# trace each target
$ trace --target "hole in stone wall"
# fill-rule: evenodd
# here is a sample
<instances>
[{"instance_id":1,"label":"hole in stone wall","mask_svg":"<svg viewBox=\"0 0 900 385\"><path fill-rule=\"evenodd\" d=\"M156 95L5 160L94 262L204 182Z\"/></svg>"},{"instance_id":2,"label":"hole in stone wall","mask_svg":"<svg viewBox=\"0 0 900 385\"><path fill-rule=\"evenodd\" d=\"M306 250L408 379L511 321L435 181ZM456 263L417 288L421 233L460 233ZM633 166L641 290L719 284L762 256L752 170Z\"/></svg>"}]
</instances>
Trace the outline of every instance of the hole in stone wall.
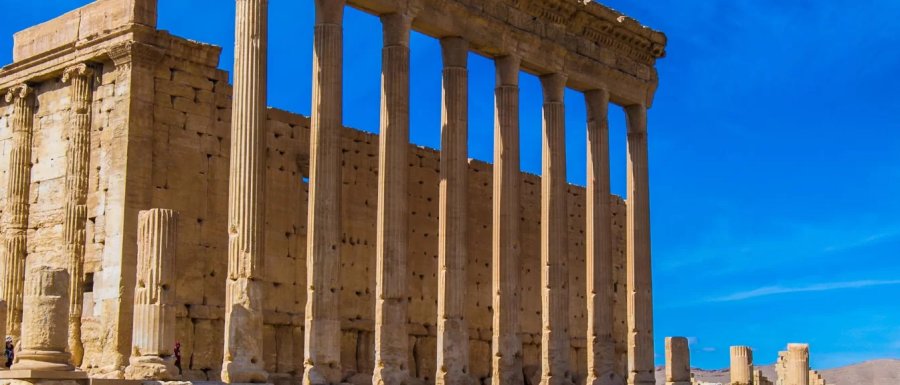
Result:
<instances>
[{"instance_id":1,"label":"hole in stone wall","mask_svg":"<svg viewBox=\"0 0 900 385\"><path fill-rule=\"evenodd\" d=\"M94 273L87 273L85 274L84 285L84 292L86 293L95 291L94 290Z\"/></svg>"}]
</instances>

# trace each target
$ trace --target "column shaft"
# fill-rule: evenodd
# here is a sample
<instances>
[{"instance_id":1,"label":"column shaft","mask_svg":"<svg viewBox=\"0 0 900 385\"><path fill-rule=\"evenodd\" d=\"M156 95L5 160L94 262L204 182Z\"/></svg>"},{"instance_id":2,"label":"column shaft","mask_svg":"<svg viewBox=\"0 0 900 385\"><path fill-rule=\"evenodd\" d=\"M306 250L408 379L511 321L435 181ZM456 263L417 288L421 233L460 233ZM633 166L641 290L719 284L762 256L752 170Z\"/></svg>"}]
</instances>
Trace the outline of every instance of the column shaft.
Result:
<instances>
[{"instance_id":1,"label":"column shaft","mask_svg":"<svg viewBox=\"0 0 900 385\"><path fill-rule=\"evenodd\" d=\"M587 328L587 385L621 385L624 379L615 373L615 352L613 336L613 270L610 195L610 178L608 116L609 93L605 90L596 90L585 93L585 100L588 113L587 162L586 268Z\"/></svg>"},{"instance_id":2,"label":"column shaft","mask_svg":"<svg viewBox=\"0 0 900 385\"><path fill-rule=\"evenodd\" d=\"M646 107L642 105L633 105L626 108L626 114L628 127L627 186L627 272L628 312L629 373L628 384L633 385L651 385L655 384L654 373L654 355L650 240L650 226Z\"/></svg>"},{"instance_id":3,"label":"column shaft","mask_svg":"<svg viewBox=\"0 0 900 385\"><path fill-rule=\"evenodd\" d=\"M752 348L745 346L732 346L730 349L730 369L731 385L755 385L752 378L753 370Z\"/></svg>"},{"instance_id":4,"label":"column shaft","mask_svg":"<svg viewBox=\"0 0 900 385\"><path fill-rule=\"evenodd\" d=\"M568 364L570 346L568 331L568 310L569 294L568 290L567 209L568 198L567 193L565 143L565 114L564 95L566 76L561 74L553 74L541 77L544 97L543 114L541 220L541 266L542 330L541 352L542 360L541 385L560 385L573 383Z\"/></svg>"},{"instance_id":5,"label":"column shaft","mask_svg":"<svg viewBox=\"0 0 900 385\"><path fill-rule=\"evenodd\" d=\"M310 149L310 170L307 260L307 298L305 320L304 384L336 384L342 380L341 361L340 281L341 211L341 183L342 81L343 41L342 24L344 0L317 0L314 36L313 85Z\"/></svg>"},{"instance_id":6,"label":"column shaft","mask_svg":"<svg viewBox=\"0 0 900 385\"><path fill-rule=\"evenodd\" d=\"M21 332L23 312L23 297L25 274L26 238L29 210L29 194L31 181L33 121L34 110L32 89L26 85L20 85L10 90L5 101L13 103L12 130L12 146L9 158L9 171L6 201L6 209L3 214L4 242L3 274L0 283L2 299L8 303L7 334L13 338L14 343L18 343Z\"/></svg>"},{"instance_id":7,"label":"column shaft","mask_svg":"<svg viewBox=\"0 0 900 385\"><path fill-rule=\"evenodd\" d=\"M377 385L399 385L408 379L407 291L406 281L408 212L407 180L408 172L407 156L409 144L409 40L412 16L404 13L393 13L381 17L384 31L380 144L378 183L376 294L375 335L375 368L373 383Z\"/></svg>"},{"instance_id":8,"label":"column shaft","mask_svg":"<svg viewBox=\"0 0 900 385\"><path fill-rule=\"evenodd\" d=\"M519 96L519 78L520 60L517 56L507 56L496 59L497 85L495 91L494 162L493 181L492 276L493 301L492 350L492 385L520 385L525 382L522 370L522 345L519 335L519 308L520 240L519 227L520 215Z\"/></svg>"},{"instance_id":9,"label":"column shaft","mask_svg":"<svg viewBox=\"0 0 900 385\"><path fill-rule=\"evenodd\" d=\"M178 213L172 210L153 209L140 212L138 228L138 255L135 292L132 349L130 363L125 372L125 378L136 380L174 380L180 376L174 365L174 358L176 311L175 286L176 240Z\"/></svg>"},{"instance_id":10,"label":"column shaft","mask_svg":"<svg viewBox=\"0 0 900 385\"><path fill-rule=\"evenodd\" d=\"M786 378L783 385L809 385L809 349L807 344L789 344L785 360L786 362Z\"/></svg>"},{"instance_id":11,"label":"column shaft","mask_svg":"<svg viewBox=\"0 0 900 385\"><path fill-rule=\"evenodd\" d=\"M443 75L443 97L441 143L439 223L438 332L437 371L435 379L437 385L462 385L471 383L468 368L468 327L465 319L467 244L466 240L468 151L467 143L468 113L468 85L467 66L468 44L464 39L452 37L441 39L444 66Z\"/></svg>"},{"instance_id":12,"label":"column shaft","mask_svg":"<svg viewBox=\"0 0 900 385\"><path fill-rule=\"evenodd\" d=\"M687 339L683 337L667 337L665 341L666 365L666 385L691 385L691 374L689 345Z\"/></svg>"},{"instance_id":13,"label":"column shaft","mask_svg":"<svg viewBox=\"0 0 900 385\"><path fill-rule=\"evenodd\" d=\"M222 380L229 383L242 382L265 382L268 376L264 369L262 339L263 320L264 238L264 219L266 127L267 0L236 0L235 60L230 163L228 273L226 284L226 304L224 350Z\"/></svg>"},{"instance_id":14,"label":"column shaft","mask_svg":"<svg viewBox=\"0 0 900 385\"><path fill-rule=\"evenodd\" d=\"M68 335L69 277L67 270L46 266L31 266L26 274L21 339L12 370L61 371L70 371L75 370L70 361L71 356L67 351Z\"/></svg>"},{"instance_id":15,"label":"column shaft","mask_svg":"<svg viewBox=\"0 0 900 385\"><path fill-rule=\"evenodd\" d=\"M70 92L71 108L69 114L70 136L66 151L67 157L66 167L64 239L70 277L69 310L69 351L72 355L72 362L79 367L83 357L83 347L81 339L81 322L84 290L83 285L83 273L85 242L85 229L87 217L87 198L89 173L92 85L93 71L84 63L69 68L64 72L63 81L70 82Z\"/></svg>"}]
</instances>

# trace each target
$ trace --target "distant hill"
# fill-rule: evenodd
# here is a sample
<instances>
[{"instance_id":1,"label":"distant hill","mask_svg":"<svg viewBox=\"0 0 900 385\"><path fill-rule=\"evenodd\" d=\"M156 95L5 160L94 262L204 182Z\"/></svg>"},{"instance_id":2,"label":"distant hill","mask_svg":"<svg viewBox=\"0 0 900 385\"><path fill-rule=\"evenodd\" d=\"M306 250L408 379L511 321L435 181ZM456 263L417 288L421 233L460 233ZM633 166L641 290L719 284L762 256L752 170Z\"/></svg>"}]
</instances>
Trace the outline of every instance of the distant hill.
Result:
<instances>
[{"instance_id":1,"label":"distant hill","mask_svg":"<svg viewBox=\"0 0 900 385\"><path fill-rule=\"evenodd\" d=\"M900 359L880 359L833 369L819 371L829 385L900 385ZM730 373L728 369L712 370L706 370L694 368L693 373L697 379L705 382L729 384L730 380ZM776 376L772 365L758 367L768 378L774 381ZM658 367L656 371L657 384L664 385L664 367Z\"/></svg>"}]
</instances>

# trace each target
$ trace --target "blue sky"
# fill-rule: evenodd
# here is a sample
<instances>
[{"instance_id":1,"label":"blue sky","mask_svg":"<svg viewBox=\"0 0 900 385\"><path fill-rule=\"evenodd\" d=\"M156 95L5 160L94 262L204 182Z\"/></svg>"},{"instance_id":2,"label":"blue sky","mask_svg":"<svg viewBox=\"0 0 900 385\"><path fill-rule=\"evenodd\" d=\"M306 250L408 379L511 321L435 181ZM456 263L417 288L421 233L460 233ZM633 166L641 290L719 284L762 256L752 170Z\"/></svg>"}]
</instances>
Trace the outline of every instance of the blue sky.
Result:
<instances>
[{"instance_id":1,"label":"blue sky","mask_svg":"<svg viewBox=\"0 0 900 385\"><path fill-rule=\"evenodd\" d=\"M893 0L665 0L645 1L609 0L604 2L669 35L668 57L659 61L660 87L649 118L656 338L658 362L662 362L662 337L672 334L691 337L693 365L710 369L728 366L728 345L746 344L755 347L757 363L771 363L787 342L810 342L815 367L828 368L876 358L900 358L900 99L900 2ZM313 1L270 0L270 105L308 115L310 108ZM378 130L381 32L378 19L348 8L345 35L345 125L369 131ZM174 34L224 47L221 67L231 70L233 57L233 0L160 0L160 27ZM414 33L412 41L412 142L439 148L441 48L435 39ZM492 151L493 62L472 54L470 62L470 157L489 161ZM85 0L24 1L0 0L0 63L11 62L12 33L89 2ZM540 86L536 77L522 75L522 168L534 174L540 171ZM568 177L572 183L584 184L584 105L581 95L570 90L567 96ZM611 110L613 192L624 193L625 152L623 113L617 108Z\"/></svg>"}]
</instances>

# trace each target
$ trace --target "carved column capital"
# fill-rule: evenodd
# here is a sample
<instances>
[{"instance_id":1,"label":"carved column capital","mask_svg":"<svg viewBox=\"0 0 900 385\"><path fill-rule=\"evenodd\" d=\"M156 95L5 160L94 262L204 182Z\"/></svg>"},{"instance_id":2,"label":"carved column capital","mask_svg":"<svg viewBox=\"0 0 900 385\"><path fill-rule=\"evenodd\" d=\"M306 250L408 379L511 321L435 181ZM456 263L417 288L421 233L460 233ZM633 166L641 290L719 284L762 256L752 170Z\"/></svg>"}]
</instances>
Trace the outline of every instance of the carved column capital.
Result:
<instances>
[{"instance_id":1,"label":"carved column capital","mask_svg":"<svg viewBox=\"0 0 900 385\"><path fill-rule=\"evenodd\" d=\"M316 17L315 20L316 25L327 24L335 24L339 25L342 24L345 5L346 5L346 0L315 0Z\"/></svg>"},{"instance_id":2,"label":"carved column capital","mask_svg":"<svg viewBox=\"0 0 900 385\"><path fill-rule=\"evenodd\" d=\"M115 65L117 70L127 69L132 67L135 64L146 67L151 68L157 64L164 56L164 51L160 48L146 44L132 41L128 41L110 48L107 51L108 55Z\"/></svg>"},{"instance_id":3,"label":"carved column capital","mask_svg":"<svg viewBox=\"0 0 900 385\"><path fill-rule=\"evenodd\" d=\"M23 84L17 85L7 90L5 97L6 102L11 102L16 99L23 99L27 97L33 93L33 88L27 84Z\"/></svg>"},{"instance_id":4,"label":"carved column capital","mask_svg":"<svg viewBox=\"0 0 900 385\"><path fill-rule=\"evenodd\" d=\"M564 98L565 89L568 77L562 73L555 73L541 76L541 80L544 100L545 103L562 103Z\"/></svg>"},{"instance_id":5,"label":"carved column capital","mask_svg":"<svg viewBox=\"0 0 900 385\"><path fill-rule=\"evenodd\" d=\"M495 59L496 73L496 87L507 86L518 86L519 82L519 75L521 63L521 57L516 54L511 54L502 56Z\"/></svg>"},{"instance_id":6,"label":"carved column capital","mask_svg":"<svg viewBox=\"0 0 900 385\"><path fill-rule=\"evenodd\" d=\"M69 83L73 78L78 77L89 77L94 74L94 70L86 63L81 63L68 67L63 71L62 80L63 83Z\"/></svg>"}]
</instances>

